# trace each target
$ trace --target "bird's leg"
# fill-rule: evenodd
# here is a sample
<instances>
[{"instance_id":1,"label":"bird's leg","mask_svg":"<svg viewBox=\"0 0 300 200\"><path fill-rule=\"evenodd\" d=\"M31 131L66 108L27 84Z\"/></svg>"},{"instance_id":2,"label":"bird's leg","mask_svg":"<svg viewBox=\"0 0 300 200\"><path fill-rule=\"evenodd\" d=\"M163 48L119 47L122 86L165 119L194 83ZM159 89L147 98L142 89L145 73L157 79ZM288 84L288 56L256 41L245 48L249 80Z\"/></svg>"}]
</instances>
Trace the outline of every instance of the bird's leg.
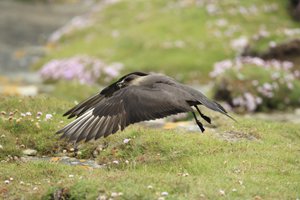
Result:
<instances>
[{"instance_id":1,"label":"bird's leg","mask_svg":"<svg viewBox=\"0 0 300 200\"><path fill-rule=\"evenodd\" d=\"M202 113L200 110L197 105L193 106L195 107L202 118L210 124L211 124L211 119L207 116L203 114Z\"/></svg>"},{"instance_id":2,"label":"bird's leg","mask_svg":"<svg viewBox=\"0 0 300 200\"><path fill-rule=\"evenodd\" d=\"M206 131L205 130L202 123L198 120L195 113L193 112L195 111L192 111L193 117L194 115L195 120L201 131L202 132Z\"/></svg>"}]
</instances>

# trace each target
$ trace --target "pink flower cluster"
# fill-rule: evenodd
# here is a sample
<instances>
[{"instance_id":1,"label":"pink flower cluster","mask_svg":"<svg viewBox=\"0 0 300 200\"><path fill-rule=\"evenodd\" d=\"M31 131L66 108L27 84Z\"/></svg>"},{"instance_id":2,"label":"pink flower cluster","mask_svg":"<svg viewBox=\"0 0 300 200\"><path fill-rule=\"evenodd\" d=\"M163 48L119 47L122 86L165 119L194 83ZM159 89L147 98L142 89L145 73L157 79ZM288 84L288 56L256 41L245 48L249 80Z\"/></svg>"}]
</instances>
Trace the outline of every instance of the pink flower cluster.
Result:
<instances>
[{"instance_id":1,"label":"pink flower cluster","mask_svg":"<svg viewBox=\"0 0 300 200\"><path fill-rule=\"evenodd\" d=\"M269 99L275 98L276 94L280 91L290 90L294 89L294 81L300 80L300 71L294 68L293 63L288 61L268 60L264 60L260 58L256 57L239 57L234 60L226 60L219 62L215 63L214 69L210 74L211 77L221 81L225 77L228 70L231 70L235 73L231 73L230 77L226 79L231 82L221 88L225 88L231 92L231 102L228 103L234 107L242 107L248 111L254 111L262 104ZM259 80L252 78L256 76L247 74L245 70L247 68L252 68L254 72L258 68L264 69L269 77L265 77L264 80ZM238 87L227 85L231 83L235 84L236 79L241 85L236 85L240 87ZM287 96L281 97L284 98L288 98L288 94ZM261 69L256 71L260 73ZM225 82L219 81L223 84ZM277 96L276 98L281 98Z\"/></svg>"},{"instance_id":2,"label":"pink flower cluster","mask_svg":"<svg viewBox=\"0 0 300 200\"><path fill-rule=\"evenodd\" d=\"M114 63L107 65L102 60L94 58L87 56L77 56L58 60L53 60L45 64L39 72L43 80L76 80L83 84L92 84L97 82L101 76L105 81L109 81L118 76L119 76L120 71L123 67L123 63Z\"/></svg>"}]
</instances>

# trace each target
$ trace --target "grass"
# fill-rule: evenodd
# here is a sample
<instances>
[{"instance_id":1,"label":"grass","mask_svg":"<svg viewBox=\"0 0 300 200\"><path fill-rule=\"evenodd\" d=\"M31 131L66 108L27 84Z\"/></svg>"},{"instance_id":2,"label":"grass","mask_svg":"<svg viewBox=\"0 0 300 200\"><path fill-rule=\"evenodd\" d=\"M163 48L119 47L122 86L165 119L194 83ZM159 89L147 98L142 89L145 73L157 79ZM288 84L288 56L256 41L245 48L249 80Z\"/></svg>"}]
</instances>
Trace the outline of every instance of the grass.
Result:
<instances>
[{"instance_id":1,"label":"grass","mask_svg":"<svg viewBox=\"0 0 300 200\"><path fill-rule=\"evenodd\" d=\"M295 199L300 198L300 156L299 145L300 139L299 126L288 122L282 123L239 117L239 123L234 123L219 115L214 115L213 122L218 129L207 129L205 134L177 130L149 129L136 125L128 127L125 131L97 141L79 145L81 153L78 158L93 159L106 166L100 170L79 166L71 166L45 161L22 162L13 160L6 161L8 157L22 156L22 151L26 148L36 149L38 156L61 156L64 149L70 151L72 145L61 140L54 133L69 121L61 115L74 105L74 100L79 101L98 91L97 86L87 87L73 83L59 82L50 95L42 95L32 98L10 97L0 97L0 111L4 111L0 118L0 194L1 199L56 199L52 196L60 192L67 199L95 199L103 194L108 198L116 191L124 194L113 199L158 199L162 192L169 192L165 199ZM265 50L271 40L282 41L281 31L285 28L298 28L298 24L291 20L286 10L287 2L278 0L270 0L266 3L258 0L246 1L227 0L215 2L220 11L217 15L209 15L206 10L206 6L187 5L183 6L172 0L164 1L155 0L149 1L136 1L124 0L107 7L100 12L94 14L95 26L65 36L56 46L50 45L49 53L35 68L36 70L49 60L83 54L99 57L107 62L119 61L125 64L125 71L150 71L163 72L173 76L177 79L204 82L209 81L208 74L216 61L235 57L237 52L230 47L231 41L241 36L251 37L258 32L261 26L272 33L270 37L259 41L251 47L260 52ZM230 14L230 10L234 9L238 10L241 6L248 8L253 4L260 10L255 15ZM227 142L221 135L229 132L242 138L234 142ZM279 6L276 12L262 12L263 8L275 2ZM94 158L93 151L100 145L105 148ZM228 23L224 28L217 25L219 19L225 19ZM225 33L237 26L237 31L227 37ZM53 114L52 120L45 120L45 114ZM31 112L31 116L22 117L21 113ZM131 139L127 145L122 141L127 138ZM38 111L43 113L39 119L36 118ZM8 184L3 183L10 178L14 179ZM219 30L221 37L214 36ZM113 33L118 33L119 37L113 37Z\"/></svg>"},{"instance_id":2,"label":"grass","mask_svg":"<svg viewBox=\"0 0 300 200\"><path fill-rule=\"evenodd\" d=\"M213 121L218 127L217 132L224 133L230 131L241 135L245 138L234 143L221 139L210 128L205 134L193 133L188 133L184 131L152 129L143 128L137 125L129 127L123 132L95 142L80 145L80 149L83 153L82 158L91 158L93 150L99 145L107 147L95 158L99 163L107 165L102 169L93 169L77 166L67 166L62 164L40 161L23 163L18 161L12 161L0 164L0 197L7 199L50 199L54 192L64 187L64 194L71 199L94 199L100 195L110 196L112 192L120 192L124 194L116 199L157 199L165 190L169 194L165 199L254 199L294 199L299 198L300 160L299 144L300 136L298 125L290 123L278 123L240 118L238 124L216 116ZM40 96L35 98L1 97L0 110L8 112L18 110L14 115L15 119L9 121L7 115L0 117L0 133L6 135L0 139L0 143L4 148L0 152L0 159L5 159L7 155L20 156L23 149L20 145L38 150L38 155L55 156L60 155L63 149L69 149L71 146L60 140L53 134L57 129L68 122L60 115L73 104L63 98L44 96ZM35 125L38 120L33 115L39 111L43 112L38 129ZM18 124L19 113L31 111L32 116L24 117ZM45 113L52 113L54 117L48 121L44 121ZM8 184L3 182L11 177L15 179ZM131 139L127 145L122 142L125 138ZM254 136L256 140L247 140L248 136ZM226 191L224 196L220 195L220 190ZM154 189L147 189L150 184ZM120 164L113 164L117 160ZM64 119L63 124L59 122Z\"/></svg>"},{"instance_id":3,"label":"grass","mask_svg":"<svg viewBox=\"0 0 300 200\"><path fill-rule=\"evenodd\" d=\"M125 72L134 71L148 71L163 72L182 80L194 80L200 82L207 82L209 73L214 63L221 60L235 57L237 52L230 47L231 41L244 35L249 38L258 33L261 28L271 33L270 37L251 43L252 48L260 52L266 49L270 41L281 42L285 37L282 32L286 28L299 28L298 24L290 19L287 9L287 1L271 0L266 3L258 0L246 1L231 0L227 1L219 1L214 4L221 12L211 16L206 9L207 3L203 6L197 6L193 4L182 6L176 1L171 0L165 1L154 0L150 1L133 1L125 0L109 6L99 12L94 14L93 19L96 23L91 27L65 36L56 47L50 51L49 55L36 65L36 69L42 66L42 64L54 58L61 58L73 56L79 54L86 54L98 57L108 62L118 61L125 64ZM230 14L230 9L238 12L241 7L248 9L252 6L256 6L258 12L254 14ZM264 12L264 8L275 3L279 9L274 12ZM217 22L221 20L226 20L228 24L220 27ZM225 33L236 29L231 35ZM215 36L217 32L221 33L221 37ZM273 24L276 24L276 31ZM118 33L115 37L113 33Z\"/></svg>"}]
</instances>

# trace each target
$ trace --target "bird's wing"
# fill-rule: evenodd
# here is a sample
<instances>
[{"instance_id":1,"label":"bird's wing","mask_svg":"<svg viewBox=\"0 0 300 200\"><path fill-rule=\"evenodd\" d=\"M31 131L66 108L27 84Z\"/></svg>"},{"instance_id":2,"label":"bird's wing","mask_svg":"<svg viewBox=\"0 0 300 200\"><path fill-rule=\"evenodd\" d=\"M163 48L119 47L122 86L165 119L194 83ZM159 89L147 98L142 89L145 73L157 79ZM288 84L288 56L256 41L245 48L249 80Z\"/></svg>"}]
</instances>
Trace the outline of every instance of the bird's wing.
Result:
<instances>
[{"instance_id":1,"label":"bird's wing","mask_svg":"<svg viewBox=\"0 0 300 200\"><path fill-rule=\"evenodd\" d=\"M84 113L92 108L98 103L104 99L104 95L98 94L96 94L87 99L75 106L71 109L67 111L67 112L62 115L64 116L68 116L68 118L78 117L82 115Z\"/></svg>"},{"instance_id":2,"label":"bird's wing","mask_svg":"<svg viewBox=\"0 0 300 200\"><path fill-rule=\"evenodd\" d=\"M86 105L84 107L87 111L79 116L77 119L56 133L63 133L63 137L69 138L70 141L78 142L82 140L88 141L92 139L97 139L102 136L105 137L116 132L120 129L122 130L130 124L142 121L156 119L183 112L187 112L192 110L184 98L175 92L173 87L166 86L162 87L157 86L152 88L139 86L129 86L116 92L111 96L106 98L98 97L102 99L98 102L95 98L92 102L97 102L90 106Z\"/></svg>"}]
</instances>

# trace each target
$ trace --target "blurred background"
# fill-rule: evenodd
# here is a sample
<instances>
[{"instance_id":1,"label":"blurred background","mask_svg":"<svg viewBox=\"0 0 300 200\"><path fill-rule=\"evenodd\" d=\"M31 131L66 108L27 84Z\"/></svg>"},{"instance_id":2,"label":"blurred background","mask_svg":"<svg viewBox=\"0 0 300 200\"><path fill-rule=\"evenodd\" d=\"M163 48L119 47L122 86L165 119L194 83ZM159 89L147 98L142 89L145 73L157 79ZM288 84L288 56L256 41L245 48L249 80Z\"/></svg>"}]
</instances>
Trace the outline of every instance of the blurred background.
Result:
<instances>
[{"instance_id":1,"label":"blurred background","mask_svg":"<svg viewBox=\"0 0 300 200\"><path fill-rule=\"evenodd\" d=\"M277 111L287 111L296 115L300 115L300 4L298 0L270 0L266 1L254 0L245 1L235 0L220 1L216 0L151 0L145 1L129 0L0 0L0 95L18 95L33 96L42 93L48 93L59 98L80 100L100 90L102 86L106 85L125 73L135 71L158 72L172 76L178 80L192 85L211 97L224 102L226 108L238 113L247 113Z\"/></svg>"}]
</instances>

